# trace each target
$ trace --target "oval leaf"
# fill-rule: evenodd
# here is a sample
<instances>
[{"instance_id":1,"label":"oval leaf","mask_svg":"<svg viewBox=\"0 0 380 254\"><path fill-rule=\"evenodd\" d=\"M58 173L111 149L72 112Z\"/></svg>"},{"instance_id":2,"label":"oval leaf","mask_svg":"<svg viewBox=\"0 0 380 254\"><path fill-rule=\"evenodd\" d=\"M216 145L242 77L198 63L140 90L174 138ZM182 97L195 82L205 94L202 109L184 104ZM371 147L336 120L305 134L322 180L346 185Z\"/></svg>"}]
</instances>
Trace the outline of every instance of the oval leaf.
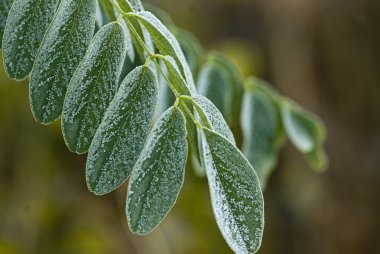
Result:
<instances>
[{"instance_id":1,"label":"oval leaf","mask_svg":"<svg viewBox=\"0 0 380 254\"><path fill-rule=\"evenodd\" d=\"M9 12L14 1L15 0L1 0L0 3L0 42L2 42L2 41L4 30ZM2 43L0 43L0 48L2 47Z\"/></svg>"},{"instance_id":2,"label":"oval leaf","mask_svg":"<svg viewBox=\"0 0 380 254\"><path fill-rule=\"evenodd\" d=\"M157 80L152 70L147 67L138 67L127 76L106 112L103 120L98 129L90 146L86 169L86 174L88 189L98 195L102 195L111 192L122 184L128 177L142 150L150 128L157 101Z\"/></svg>"},{"instance_id":3,"label":"oval leaf","mask_svg":"<svg viewBox=\"0 0 380 254\"><path fill-rule=\"evenodd\" d=\"M32 71L30 83L30 96L32 112L37 121L44 124L48 124L54 121L60 116L67 87L74 72L84 55L93 35L95 26L96 4L96 0L66 0L61 2L57 12L45 36L37 55L35 63Z\"/></svg>"},{"instance_id":4,"label":"oval leaf","mask_svg":"<svg viewBox=\"0 0 380 254\"><path fill-rule=\"evenodd\" d=\"M45 33L54 15L60 1L58 0L15 0L9 13L8 19L4 30L3 47L4 67L7 74L12 78L18 80L24 80L31 72L36 55L42 41Z\"/></svg>"},{"instance_id":5,"label":"oval leaf","mask_svg":"<svg viewBox=\"0 0 380 254\"><path fill-rule=\"evenodd\" d=\"M174 36L160 20L155 16L152 13L144 11L145 12L139 12L135 14L129 14L128 19L136 19L140 21L146 28L152 37L157 47L163 55L169 55L173 57L177 64L181 73L185 79L187 84L189 88L192 93L196 93L196 91L191 71L184 54L177 40Z\"/></svg>"},{"instance_id":6,"label":"oval leaf","mask_svg":"<svg viewBox=\"0 0 380 254\"><path fill-rule=\"evenodd\" d=\"M264 202L258 178L253 168L237 148L225 138L213 131L205 128L203 133L205 138L204 147L207 174L211 196L211 200L214 213L218 225L224 238L231 248L235 253L244 254L254 253L260 248L263 233L264 223Z\"/></svg>"},{"instance_id":7,"label":"oval leaf","mask_svg":"<svg viewBox=\"0 0 380 254\"><path fill-rule=\"evenodd\" d=\"M259 90L255 90L251 92L248 92L244 95L242 111L241 112L241 123L243 135L243 143L242 150L247 159L253 166L260 180L262 189L266 187L267 180L271 173L276 163L277 159L278 149L276 143L278 132L280 125L279 111L274 101L265 93Z\"/></svg>"},{"instance_id":8,"label":"oval leaf","mask_svg":"<svg viewBox=\"0 0 380 254\"><path fill-rule=\"evenodd\" d=\"M172 107L165 112L158 121L150 134L144 149L139 159L134 168L128 190L127 205L127 215L129 227L133 233L140 234L146 234L152 231L167 215L175 203L184 180L184 174L187 155L187 149L185 119L181 111Z\"/></svg>"},{"instance_id":9,"label":"oval leaf","mask_svg":"<svg viewBox=\"0 0 380 254\"><path fill-rule=\"evenodd\" d=\"M77 69L70 83L64 102L62 117L62 126L64 138L67 145L70 150L79 154L87 152L88 148L109 104L118 90L118 81L122 68L126 52L124 31L120 24L113 22L101 28L92 41L84 58Z\"/></svg>"},{"instance_id":10,"label":"oval leaf","mask_svg":"<svg viewBox=\"0 0 380 254\"><path fill-rule=\"evenodd\" d=\"M283 124L285 128L287 134L292 142L301 152L306 153L312 152L314 150L321 144L325 141L325 129L323 123L315 116L310 113L305 111L299 106L293 102L289 100L285 100L282 104L282 114Z\"/></svg>"}]
</instances>

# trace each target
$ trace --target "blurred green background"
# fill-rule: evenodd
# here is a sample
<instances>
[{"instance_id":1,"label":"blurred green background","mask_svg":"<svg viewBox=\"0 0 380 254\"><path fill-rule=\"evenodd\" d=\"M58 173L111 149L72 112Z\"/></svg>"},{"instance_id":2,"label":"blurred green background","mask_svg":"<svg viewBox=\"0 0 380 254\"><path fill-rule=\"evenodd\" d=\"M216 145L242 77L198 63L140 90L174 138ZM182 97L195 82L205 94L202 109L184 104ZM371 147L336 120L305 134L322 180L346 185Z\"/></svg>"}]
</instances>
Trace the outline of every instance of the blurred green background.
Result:
<instances>
[{"instance_id":1,"label":"blurred green background","mask_svg":"<svg viewBox=\"0 0 380 254\"><path fill-rule=\"evenodd\" d=\"M299 254L341 254L380 253L378 241L380 234L380 2L375 0L188 0L151 0L150 2L168 11L177 25L193 32L207 49L217 49L231 57L246 75L254 74L269 80L283 94L295 100L308 109L318 114L326 123L329 134L327 149L331 163L327 173L320 175L311 172L300 154L289 143L281 153L279 165L270 181L265 194L266 225L261 254L286 253ZM145 237L130 235L124 216L126 185L115 193L102 197L96 197L87 190L84 177L85 157L72 154L65 148L58 122L52 126L41 126L34 121L28 105L27 82L17 83L6 78L1 65L0 70L0 254L88 253L167 254L214 254L231 253L218 230L212 214L206 180L196 178L191 170L187 170L187 178L175 208L157 230Z\"/></svg>"}]
</instances>

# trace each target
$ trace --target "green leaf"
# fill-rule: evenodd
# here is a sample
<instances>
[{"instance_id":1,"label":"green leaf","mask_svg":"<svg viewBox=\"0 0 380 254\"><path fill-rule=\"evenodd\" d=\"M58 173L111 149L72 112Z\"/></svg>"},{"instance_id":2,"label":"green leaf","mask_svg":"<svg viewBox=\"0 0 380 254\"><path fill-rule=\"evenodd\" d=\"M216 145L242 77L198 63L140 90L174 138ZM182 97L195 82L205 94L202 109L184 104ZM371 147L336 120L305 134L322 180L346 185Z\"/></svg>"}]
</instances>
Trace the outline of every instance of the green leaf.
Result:
<instances>
[{"instance_id":1,"label":"green leaf","mask_svg":"<svg viewBox=\"0 0 380 254\"><path fill-rule=\"evenodd\" d=\"M229 76L228 73L219 66L212 63L207 63L202 69L199 76L198 81L198 89L199 93L203 95L212 101L222 113L225 119L229 122L231 122L232 116L231 108L232 102L232 97L233 91L231 85L232 81Z\"/></svg>"},{"instance_id":2,"label":"green leaf","mask_svg":"<svg viewBox=\"0 0 380 254\"><path fill-rule=\"evenodd\" d=\"M110 192L117 188L127 179L141 152L148 135L157 102L157 80L152 70L148 67L138 67L129 74L121 85L119 90L106 112L105 116L96 133L90 147L87 161L86 174L88 189L98 195L102 195Z\"/></svg>"},{"instance_id":3,"label":"green leaf","mask_svg":"<svg viewBox=\"0 0 380 254\"><path fill-rule=\"evenodd\" d=\"M196 107L202 121L204 125L221 135L227 139L236 146L236 143L233 134L224 118L222 114L214 104L209 100L205 97L201 95L196 95L192 97L196 103L197 107Z\"/></svg>"},{"instance_id":4,"label":"green leaf","mask_svg":"<svg viewBox=\"0 0 380 254\"><path fill-rule=\"evenodd\" d=\"M279 110L274 100L266 93L258 89L251 92L247 92L244 96L241 117L241 122L243 137L243 143L242 150L247 159L253 166L260 180L262 189L265 189L267 181L277 161L278 153L278 148L276 142L280 126Z\"/></svg>"},{"instance_id":5,"label":"green leaf","mask_svg":"<svg viewBox=\"0 0 380 254\"><path fill-rule=\"evenodd\" d=\"M135 14L129 14L128 19L140 21L146 28L152 37L157 47L163 55L169 55L173 57L177 64L182 75L186 81L191 92L196 94L196 91L191 71L184 54L177 40L172 33L168 30L166 26L162 24L160 20L151 13L146 11L144 12L139 12Z\"/></svg>"},{"instance_id":6,"label":"green leaf","mask_svg":"<svg viewBox=\"0 0 380 254\"><path fill-rule=\"evenodd\" d=\"M326 153L322 147L317 147L317 148L310 152L305 155L306 158L311 167L317 172L323 172L327 170L329 162Z\"/></svg>"},{"instance_id":7,"label":"green leaf","mask_svg":"<svg viewBox=\"0 0 380 254\"><path fill-rule=\"evenodd\" d=\"M255 253L260 247L263 234L264 224L264 202L258 178L253 168L237 148L234 144L215 132L204 127L203 131L205 140L203 149L205 155L207 175L209 184L212 205L216 221L223 236L228 244L236 254Z\"/></svg>"},{"instance_id":8,"label":"green leaf","mask_svg":"<svg viewBox=\"0 0 380 254\"><path fill-rule=\"evenodd\" d=\"M200 72L198 80L198 87L199 93L203 95L212 101L222 113L227 122L230 124L237 123L239 118L243 85L243 79L239 71L233 63L227 58L217 53L211 53L208 57L207 62L203 67Z\"/></svg>"},{"instance_id":9,"label":"green leaf","mask_svg":"<svg viewBox=\"0 0 380 254\"><path fill-rule=\"evenodd\" d=\"M326 133L325 128L321 120L311 113L307 112L295 103L289 100L284 100L282 104L282 114L283 124L287 134L294 145L303 153L308 153L313 151L318 147L325 141Z\"/></svg>"},{"instance_id":10,"label":"green leaf","mask_svg":"<svg viewBox=\"0 0 380 254\"><path fill-rule=\"evenodd\" d=\"M115 11L113 6L109 0L99 0L97 4L96 24L99 28L100 28L109 23L113 21L116 21L117 17L116 16Z\"/></svg>"},{"instance_id":11,"label":"green leaf","mask_svg":"<svg viewBox=\"0 0 380 254\"><path fill-rule=\"evenodd\" d=\"M187 153L185 119L181 111L172 107L165 112L158 121L149 136L145 147L134 168L128 190L127 205L126 209L129 227L133 233L144 235L151 232L166 216L174 205L178 196L184 180L184 175Z\"/></svg>"},{"instance_id":12,"label":"green leaf","mask_svg":"<svg viewBox=\"0 0 380 254\"><path fill-rule=\"evenodd\" d=\"M13 0L1 0L0 3L0 48L2 47L1 43L2 41L4 30L6 23L9 11L11 9L12 3L15 1Z\"/></svg>"},{"instance_id":13,"label":"green leaf","mask_svg":"<svg viewBox=\"0 0 380 254\"><path fill-rule=\"evenodd\" d=\"M9 13L8 19L4 31L3 46L4 67L7 74L12 78L16 80L24 80L31 72L36 55L42 41L45 33L54 15L60 1L58 0L15 0Z\"/></svg>"},{"instance_id":14,"label":"green leaf","mask_svg":"<svg viewBox=\"0 0 380 254\"><path fill-rule=\"evenodd\" d=\"M126 53L124 30L120 24L112 22L100 29L91 42L86 54L74 74L71 80L65 97L62 115L62 128L65 141L69 149L74 152L81 154L87 152L94 135L103 117L106 110L118 89L120 75Z\"/></svg>"},{"instance_id":15,"label":"green leaf","mask_svg":"<svg viewBox=\"0 0 380 254\"><path fill-rule=\"evenodd\" d=\"M276 109L277 120L276 121L278 124L276 137L275 144L278 149L283 145L286 139L285 131L282 124L281 105L283 98L273 87L273 86L266 81L262 79L252 76L245 80L244 85L245 90L245 94L259 93L261 94L271 101L272 101L273 105ZM244 121L241 119L241 123ZM244 104L244 97L243 102Z\"/></svg>"},{"instance_id":16,"label":"green leaf","mask_svg":"<svg viewBox=\"0 0 380 254\"><path fill-rule=\"evenodd\" d=\"M44 124L48 124L54 121L60 116L67 87L75 70L85 54L94 32L95 25L96 5L96 0L66 0L61 2L57 12L44 38L37 55L31 76L30 85L30 96L32 112L37 121Z\"/></svg>"}]
</instances>

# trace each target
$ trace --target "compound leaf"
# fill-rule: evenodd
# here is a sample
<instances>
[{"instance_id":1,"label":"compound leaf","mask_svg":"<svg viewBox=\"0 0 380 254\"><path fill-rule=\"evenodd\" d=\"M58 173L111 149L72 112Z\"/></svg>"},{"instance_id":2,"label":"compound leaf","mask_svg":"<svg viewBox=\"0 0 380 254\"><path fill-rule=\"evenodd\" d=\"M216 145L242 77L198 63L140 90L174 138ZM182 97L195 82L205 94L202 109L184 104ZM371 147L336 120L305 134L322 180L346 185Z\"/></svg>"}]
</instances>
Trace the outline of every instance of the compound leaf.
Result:
<instances>
[{"instance_id":1,"label":"compound leaf","mask_svg":"<svg viewBox=\"0 0 380 254\"><path fill-rule=\"evenodd\" d=\"M157 80L153 71L148 67L137 67L124 80L106 112L103 120L98 129L90 146L86 169L86 174L88 189L98 195L102 195L110 192L117 188L127 179L141 152L148 135L157 102L158 93Z\"/></svg>"},{"instance_id":2,"label":"compound leaf","mask_svg":"<svg viewBox=\"0 0 380 254\"><path fill-rule=\"evenodd\" d=\"M172 107L165 112L158 121L149 136L144 149L139 159L134 168L128 190L127 205L127 215L129 226L132 232L139 234L146 234L153 230L167 215L175 203L184 180L184 175L187 153L185 118L180 110Z\"/></svg>"},{"instance_id":3,"label":"compound leaf","mask_svg":"<svg viewBox=\"0 0 380 254\"><path fill-rule=\"evenodd\" d=\"M81 154L87 152L88 148L109 104L118 90L119 78L126 53L124 30L120 24L113 22L101 28L91 42L86 54L74 74L71 80L65 97L62 115L62 128L65 141L69 149L74 152Z\"/></svg>"},{"instance_id":4,"label":"compound leaf","mask_svg":"<svg viewBox=\"0 0 380 254\"><path fill-rule=\"evenodd\" d=\"M15 0L3 0L1 1L0 2L0 49L2 46L2 41L4 30L9 12L14 1Z\"/></svg>"},{"instance_id":5,"label":"compound leaf","mask_svg":"<svg viewBox=\"0 0 380 254\"><path fill-rule=\"evenodd\" d=\"M255 253L260 248L264 226L264 202L258 178L253 168L237 148L236 146L220 135L204 127L203 131L205 140L204 144L204 148L207 176L209 184L212 205L215 217L220 230L226 241L234 252L241 254Z\"/></svg>"},{"instance_id":6,"label":"compound leaf","mask_svg":"<svg viewBox=\"0 0 380 254\"><path fill-rule=\"evenodd\" d=\"M31 76L30 85L30 95L32 112L37 121L44 124L48 124L54 121L60 116L67 87L74 72L84 55L93 35L95 26L96 6L96 0L64 0L61 3L54 18L50 25L37 54Z\"/></svg>"},{"instance_id":7,"label":"compound leaf","mask_svg":"<svg viewBox=\"0 0 380 254\"><path fill-rule=\"evenodd\" d=\"M7 74L12 78L16 80L24 80L31 72L36 55L42 41L45 33L50 23L53 18L59 4L60 0L15 0L10 10L4 32L3 44L4 67Z\"/></svg>"}]
</instances>

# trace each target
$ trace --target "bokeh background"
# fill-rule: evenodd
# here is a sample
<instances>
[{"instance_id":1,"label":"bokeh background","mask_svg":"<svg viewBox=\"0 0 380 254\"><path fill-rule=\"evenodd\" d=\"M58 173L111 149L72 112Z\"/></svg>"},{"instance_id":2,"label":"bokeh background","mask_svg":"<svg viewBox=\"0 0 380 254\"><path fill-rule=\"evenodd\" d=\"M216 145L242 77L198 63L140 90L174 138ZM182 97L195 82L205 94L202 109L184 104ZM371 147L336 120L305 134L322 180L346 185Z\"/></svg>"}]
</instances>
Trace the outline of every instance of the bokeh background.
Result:
<instances>
[{"instance_id":1,"label":"bokeh background","mask_svg":"<svg viewBox=\"0 0 380 254\"><path fill-rule=\"evenodd\" d=\"M289 144L282 150L279 164L265 192L266 225L261 254L290 254L343 254L380 253L380 126L380 1L373 0L150 0L155 4L168 11L177 25L194 32L206 49L220 50L232 58L246 75L254 74L268 80L282 93L319 115L326 123L329 134L327 149L330 160L330 169L320 176L312 172L300 154ZM85 157L69 153L64 144L58 123L48 127L36 124L29 109L27 83L17 83L6 78L1 65L0 72L0 254L85 253L98 254L118 253L136 254L213 254L232 253L220 234L212 214L206 180L195 177L192 171L188 170L185 184L175 208L157 230L144 238L130 235L124 216L126 185L115 193L102 197L96 197L87 190L84 177Z\"/></svg>"}]
</instances>

